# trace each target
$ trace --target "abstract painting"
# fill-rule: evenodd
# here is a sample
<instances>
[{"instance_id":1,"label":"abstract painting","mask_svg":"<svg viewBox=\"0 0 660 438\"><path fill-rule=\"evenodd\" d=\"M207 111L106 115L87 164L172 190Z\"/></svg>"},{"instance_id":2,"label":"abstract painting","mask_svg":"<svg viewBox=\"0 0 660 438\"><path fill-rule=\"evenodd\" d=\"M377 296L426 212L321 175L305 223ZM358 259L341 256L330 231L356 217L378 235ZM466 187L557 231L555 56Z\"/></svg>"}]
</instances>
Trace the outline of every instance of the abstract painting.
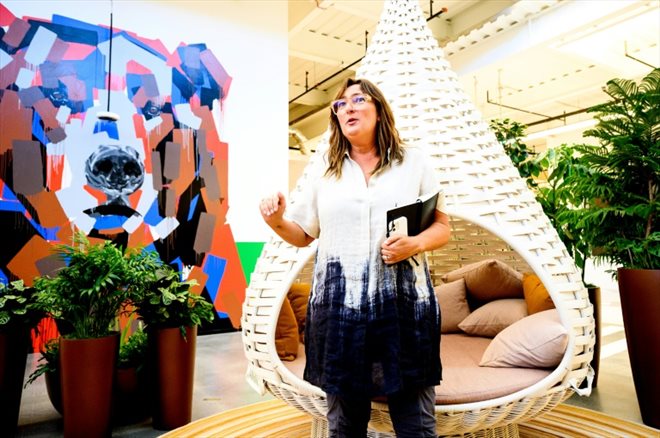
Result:
<instances>
[{"instance_id":1,"label":"abstract painting","mask_svg":"<svg viewBox=\"0 0 660 438\"><path fill-rule=\"evenodd\" d=\"M228 210L228 145L221 140L219 131L232 78L205 43L181 44L169 51L160 41L102 24L92 24L57 15L47 19L15 16L0 3L0 195L0 225L3 235L0 250L0 282L21 278L30 284L34 277L54 272L63 262L52 256L51 245L69 241L75 231L81 230L92 239L110 240L125 246L157 251L163 261L178 268L186 278L197 280L196 290L214 303L217 314L215 330L238 328L246 283L230 225L225 221ZM118 120L104 120L105 110L117 114Z\"/></svg>"}]
</instances>

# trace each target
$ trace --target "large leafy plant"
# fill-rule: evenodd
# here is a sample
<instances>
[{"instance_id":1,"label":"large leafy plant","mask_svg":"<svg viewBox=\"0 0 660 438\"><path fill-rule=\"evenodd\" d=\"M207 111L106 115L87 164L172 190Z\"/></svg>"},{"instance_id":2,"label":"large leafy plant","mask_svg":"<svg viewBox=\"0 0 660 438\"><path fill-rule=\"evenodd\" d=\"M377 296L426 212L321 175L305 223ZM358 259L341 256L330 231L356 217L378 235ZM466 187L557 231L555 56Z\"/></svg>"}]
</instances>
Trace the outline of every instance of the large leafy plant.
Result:
<instances>
[{"instance_id":1,"label":"large leafy plant","mask_svg":"<svg viewBox=\"0 0 660 438\"><path fill-rule=\"evenodd\" d=\"M13 328L26 327L28 328L35 327L45 314L36 306L36 299L35 290L31 287L26 286L22 280L17 280L6 284L0 282L0 331L7 331Z\"/></svg>"},{"instance_id":2,"label":"large leafy plant","mask_svg":"<svg viewBox=\"0 0 660 438\"><path fill-rule=\"evenodd\" d=\"M557 232L559 237L574 260L581 273L581 277L584 283L586 268L586 262L590 255L592 250L590 242L585 236L582 231L566 212L583 203L580 193L575 192L566 182L568 178L574 178L587 171L579 163L577 152L574 146L565 144L558 147L548 149L537 158L537 162L546 174L546 180L539 183L535 190L536 199L541 205L546 215Z\"/></svg>"},{"instance_id":3,"label":"large leafy plant","mask_svg":"<svg viewBox=\"0 0 660 438\"><path fill-rule=\"evenodd\" d=\"M201 325L205 321L211 322L214 318L213 305L203 297L191 292L191 287L195 285L195 281L184 281L180 279L180 273L167 265L156 262L160 266L151 271L152 275L148 281L141 284L132 295L132 303L138 315L146 325L148 330L154 328L168 328L179 327L184 332L185 327Z\"/></svg>"},{"instance_id":4,"label":"large leafy plant","mask_svg":"<svg viewBox=\"0 0 660 438\"><path fill-rule=\"evenodd\" d=\"M112 242L108 241L94 245L81 233L76 233L71 245L57 245L55 249L68 265L59 270L54 277L46 276L35 279L35 287L38 292L38 306L56 319L59 327L64 336L75 339L94 338L110 335L114 331L116 318L129 296L130 285L141 273L134 270L128 262L129 258L137 256L132 253L126 254Z\"/></svg>"},{"instance_id":5,"label":"large leafy plant","mask_svg":"<svg viewBox=\"0 0 660 438\"><path fill-rule=\"evenodd\" d=\"M604 90L613 100L590 109L598 122L594 128L585 132L584 136L599 139L600 145L578 145L574 147L579 154L577 165L581 170L566 178L565 187L573 192L582 202L559 215L562 221L574 223L577 228L594 247L593 255L616 265L636 269L660 269L660 202L658 198L660 187L660 69L653 69L639 84L632 80L618 79L609 80Z\"/></svg>"},{"instance_id":6,"label":"large leafy plant","mask_svg":"<svg viewBox=\"0 0 660 438\"><path fill-rule=\"evenodd\" d=\"M490 128L495 134L498 141L502 146L521 176L530 188L535 188L537 185L535 178L539 176L543 170L539 163L535 158L534 151L527 146L522 140L525 135L526 126L520 123L507 118L502 120L495 119L490 121Z\"/></svg>"}]
</instances>

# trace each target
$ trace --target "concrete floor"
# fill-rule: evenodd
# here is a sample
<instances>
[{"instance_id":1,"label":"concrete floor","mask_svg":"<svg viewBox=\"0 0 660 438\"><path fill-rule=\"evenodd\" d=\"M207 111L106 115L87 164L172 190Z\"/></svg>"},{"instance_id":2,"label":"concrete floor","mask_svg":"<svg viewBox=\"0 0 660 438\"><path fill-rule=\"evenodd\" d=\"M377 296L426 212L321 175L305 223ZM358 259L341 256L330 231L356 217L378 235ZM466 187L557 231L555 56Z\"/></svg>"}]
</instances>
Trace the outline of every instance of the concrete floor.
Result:
<instances>
[{"instance_id":1,"label":"concrete floor","mask_svg":"<svg viewBox=\"0 0 660 438\"><path fill-rule=\"evenodd\" d=\"M243 354L240 332L202 336L198 337L194 395L193 400L193 421L228 409L270 399L271 395L260 397L245 381L246 360ZM602 343L600 373L597 386L589 397L574 396L566 402L606 413L613 416L641 423L641 418L633 385L621 317L617 288L606 285L602 290ZM53 437L62 436L61 416L54 410L46 394L44 382L41 378L25 389L23 395L17 437ZM113 437L156 437L164 432L152 429L150 419L140 424L118 427L113 430ZM39 355L30 355L26 375L30 374L36 366Z\"/></svg>"}]
</instances>

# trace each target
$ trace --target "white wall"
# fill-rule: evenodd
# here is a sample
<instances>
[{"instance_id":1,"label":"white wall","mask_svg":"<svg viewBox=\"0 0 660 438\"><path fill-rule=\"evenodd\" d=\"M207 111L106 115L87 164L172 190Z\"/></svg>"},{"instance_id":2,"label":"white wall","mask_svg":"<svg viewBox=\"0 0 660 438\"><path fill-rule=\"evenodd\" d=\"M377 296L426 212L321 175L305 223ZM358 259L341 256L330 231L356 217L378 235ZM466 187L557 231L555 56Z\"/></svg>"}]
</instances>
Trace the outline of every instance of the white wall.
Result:
<instances>
[{"instance_id":1,"label":"white wall","mask_svg":"<svg viewBox=\"0 0 660 438\"><path fill-rule=\"evenodd\" d=\"M275 189L287 191L288 175L287 2L265 0L179 1L116 1L112 4L114 27L132 32L150 39L159 39L172 53L181 42L188 44L205 43L233 79L224 106L224 116L216 119L221 140L229 144L229 207L228 220L232 228L235 240L241 242L267 241L270 231L261 220L257 207L261 195ZM106 0L95 0L90 2L57 0L45 1L10 0L1 2L16 16L49 19L55 14L95 24L109 25L111 2Z\"/></svg>"}]
</instances>

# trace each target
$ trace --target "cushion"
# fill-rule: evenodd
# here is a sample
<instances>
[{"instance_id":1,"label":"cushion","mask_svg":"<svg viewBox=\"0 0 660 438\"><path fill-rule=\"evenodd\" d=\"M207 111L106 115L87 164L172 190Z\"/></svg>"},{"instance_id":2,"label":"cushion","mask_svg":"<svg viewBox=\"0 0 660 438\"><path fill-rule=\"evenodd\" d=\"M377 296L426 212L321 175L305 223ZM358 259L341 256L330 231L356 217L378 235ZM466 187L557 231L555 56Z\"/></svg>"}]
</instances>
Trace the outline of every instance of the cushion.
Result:
<instances>
[{"instance_id":1,"label":"cushion","mask_svg":"<svg viewBox=\"0 0 660 438\"><path fill-rule=\"evenodd\" d=\"M509 298L523 298L522 275L518 272L504 263L494 259L490 259L470 264L448 273L441 277L442 281L446 283L455 281L460 278L464 278L469 295L477 301L482 302L488 302L496 299Z\"/></svg>"},{"instance_id":2,"label":"cushion","mask_svg":"<svg viewBox=\"0 0 660 438\"><path fill-rule=\"evenodd\" d=\"M502 368L480 367L479 362L484 352L492 340L488 338L471 336L464 334L447 334L441 336L441 358L443 379L440 385L435 387L436 395L436 404L441 405L482 401L504 396L529 387L549 375L550 371L544 369Z\"/></svg>"},{"instance_id":3,"label":"cushion","mask_svg":"<svg viewBox=\"0 0 660 438\"><path fill-rule=\"evenodd\" d=\"M311 284L307 283L294 283L289 290L287 296L293 310L298 327L300 342L304 342L304 336L307 308L311 288Z\"/></svg>"},{"instance_id":4,"label":"cushion","mask_svg":"<svg viewBox=\"0 0 660 438\"><path fill-rule=\"evenodd\" d=\"M494 337L501 331L517 321L527 316L527 306L524 299L519 298L517 299L503 299L492 301L478 308L462 321L457 326L466 333L477 336L490 337Z\"/></svg>"},{"instance_id":5,"label":"cushion","mask_svg":"<svg viewBox=\"0 0 660 438\"><path fill-rule=\"evenodd\" d=\"M295 359L298 351L299 338L296 318L288 298L284 298L275 332L275 342L277 353L280 359L290 361Z\"/></svg>"},{"instance_id":6,"label":"cushion","mask_svg":"<svg viewBox=\"0 0 660 438\"><path fill-rule=\"evenodd\" d=\"M552 309L533 314L511 325L496 336L485 351L479 364L482 366L497 367L549 368L557 366L563 357L568 341L567 329L560 323L558 310Z\"/></svg>"},{"instance_id":7,"label":"cushion","mask_svg":"<svg viewBox=\"0 0 660 438\"><path fill-rule=\"evenodd\" d=\"M437 405L478 402L504 396L529 387L549 375L551 371L543 369L505 368L479 367L479 361L492 339L472 336L457 333L441 335L441 344L440 355L443 368L443 379L440 385L435 387ZM303 379L306 358L304 348L301 343L297 358L293 361L285 363L286 368L299 378Z\"/></svg>"},{"instance_id":8,"label":"cushion","mask_svg":"<svg viewBox=\"0 0 660 438\"><path fill-rule=\"evenodd\" d=\"M524 298L527 304L527 311L529 315L555 308L555 306L548 292L536 274L532 273L523 273L523 286Z\"/></svg>"},{"instance_id":9,"label":"cushion","mask_svg":"<svg viewBox=\"0 0 660 438\"><path fill-rule=\"evenodd\" d=\"M458 324L466 318L470 313L470 311L466 297L465 281L463 278L449 283L439 285L434 288L435 293L441 312L441 333L460 332Z\"/></svg>"}]
</instances>

